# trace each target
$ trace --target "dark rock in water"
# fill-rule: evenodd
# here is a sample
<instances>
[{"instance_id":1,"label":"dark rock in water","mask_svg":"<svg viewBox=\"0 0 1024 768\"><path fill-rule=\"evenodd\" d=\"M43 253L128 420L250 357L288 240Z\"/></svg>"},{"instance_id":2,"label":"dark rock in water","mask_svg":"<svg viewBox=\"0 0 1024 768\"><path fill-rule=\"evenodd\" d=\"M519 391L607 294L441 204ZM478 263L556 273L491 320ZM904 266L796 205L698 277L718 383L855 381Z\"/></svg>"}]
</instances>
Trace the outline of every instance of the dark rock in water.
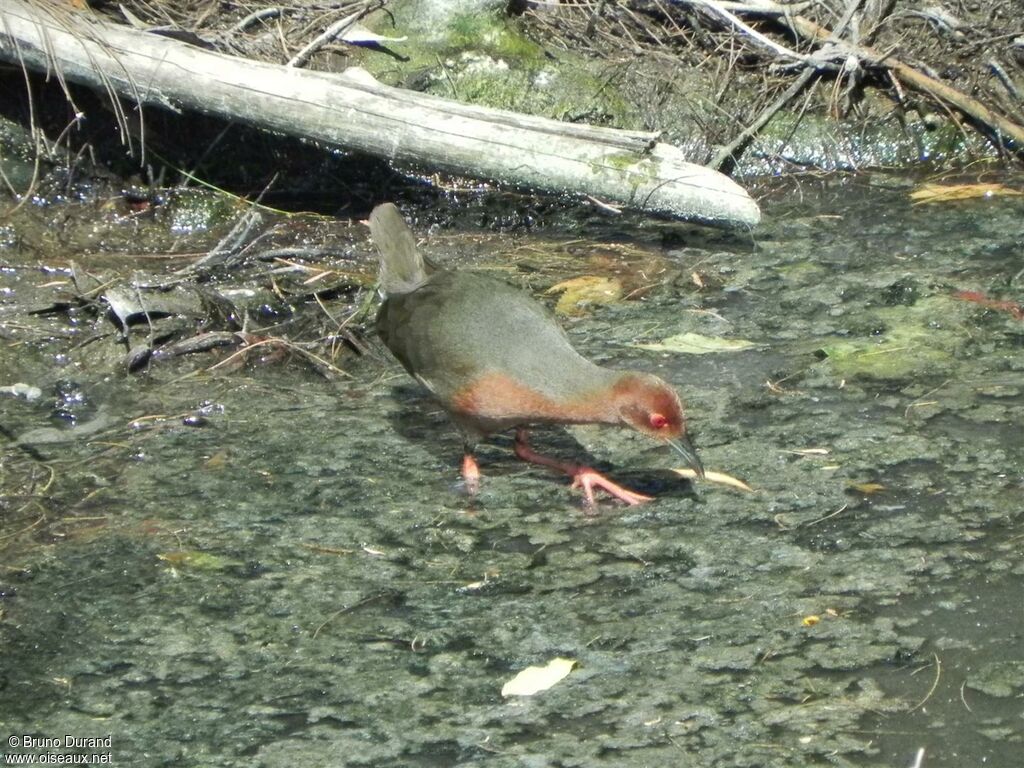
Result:
<instances>
[{"instance_id":1,"label":"dark rock in water","mask_svg":"<svg viewBox=\"0 0 1024 768\"><path fill-rule=\"evenodd\" d=\"M54 386L55 402L50 416L55 422L73 426L92 417L95 409L87 397L83 388L77 382L70 380L60 380Z\"/></svg>"}]
</instances>

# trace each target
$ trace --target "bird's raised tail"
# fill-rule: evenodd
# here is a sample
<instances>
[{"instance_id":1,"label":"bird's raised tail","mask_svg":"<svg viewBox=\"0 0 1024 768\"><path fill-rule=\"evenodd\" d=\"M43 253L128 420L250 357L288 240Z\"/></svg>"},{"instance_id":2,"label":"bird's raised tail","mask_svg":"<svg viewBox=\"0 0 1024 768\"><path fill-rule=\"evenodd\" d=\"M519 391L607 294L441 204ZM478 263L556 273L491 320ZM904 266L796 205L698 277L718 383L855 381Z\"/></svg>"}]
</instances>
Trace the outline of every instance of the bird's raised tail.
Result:
<instances>
[{"instance_id":1,"label":"bird's raised tail","mask_svg":"<svg viewBox=\"0 0 1024 768\"><path fill-rule=\"evenodd\" d=\"M378 250L380 258L380 285L385 295L410 293L424 283L429 271L422 256L417 249L414 236L397 207L391 203L384 203L374 208L369 218L369 225L372 238Z\"/></svg>"}]
</instances>

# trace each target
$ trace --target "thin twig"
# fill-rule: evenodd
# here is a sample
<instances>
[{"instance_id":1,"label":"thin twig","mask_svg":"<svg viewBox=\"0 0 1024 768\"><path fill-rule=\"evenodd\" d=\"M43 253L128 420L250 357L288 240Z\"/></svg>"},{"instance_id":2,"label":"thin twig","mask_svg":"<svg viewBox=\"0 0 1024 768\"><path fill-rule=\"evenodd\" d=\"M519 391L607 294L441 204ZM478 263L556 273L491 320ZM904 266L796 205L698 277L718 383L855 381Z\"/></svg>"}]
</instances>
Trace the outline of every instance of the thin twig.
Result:
<instances>
[{"instance_id":1,"label":"thin twig","mask_svg":"<svg viewBox=\"0 0 1024 768\"><path fill-rule=\"evenodd\" d=\"M967 702L965 696L965 689L967 680L965 679L962 683L960 687L959 694L962 702L967 711L973 713L972 709Z\"/></svg>"},{"instance_id":2,"label":"thin twig","mask_svg":"<svg viewBox=\"0 0 1024 768\"><path fill-rule=\"evenodd\" d=\"M351 605L338 610L325 619L312 633L312 638L315 639L318 635L326 626L339 617L352 612L366 605L391 595L391 592L384 591L377 594L365 598Z\"/></svg>"},{"instance_id":3,"label":"thin twig","mask_svg":"<svg viewBox=\"0 0 1024 768\"><path fill-rule=\"evenodd\" d=\"M242 32L250 26L258 21L279 17L283 12L282 8L272 7L261 9L249 14L228 30L233 33Z\"/></svg>"},{"instance_id":4,"label":"thin twig","mask_svg":"<svg viewBox=\"0 0 1024 768\"><path fill-rule=\"evenodd\" d=\"M731 25L762 45L780 56L804 63L811 62L811 57L794 51L772 40L748 25L715 0L685 0L690 5L705 8L726 21Z\"/></svg>"},{"instance_id":5,"label":"thin twig","mask_svg":"<svg viewBox=\"0 0 1024 768\"><path fill-rule=\"evenodd\" d=\"M925 399L942 389L948 384L950 383L951 379L947 379L939 385L928 391L907 405L904 412L904 418L908 418L910 413L911 408L918 407L928 404L934 404L936 401L926 401Z\"/></svg>"},{"instance_id":6,"label":"thin twig","mask_svg":"<svg viewBox=\"0 0 1024 768\"><path fill-rule=\"evenodd\" d=\"M741 154L760 131L775 115L803 90L813 77L817 74L815 69L807 68L774 103L769 106L731 142L720 150L709 164L713 168L727 174L734 168L739 154Z\"/></svg>"},{"instance_id":7,"label":"thin twig","mask_svg":"<svg viewBox=\"0 0 1024 768\"><path fill-rule=\"evenodd\" d=\"M833 512L820 518L803 523L801 527L806 527L817 524L832 518L840 514L848 508L849 504L845 504Z\"/></svg>"},{"instance_id":8,"label":"thin twig","mask_svg":"<svg viewBox=\"0 0 1024 768\"><path fill-rule=\"evenodd\" d=\"M370 10L365 5L362 9L339 20L332 24L312 41L303 48L288 61L286 67L299 67L305 64L314 53L325 45L340 37Z\"/></svg>"},{"instance_id":9,"label":"thin twig","mask_svg":"<svg viewBox=\"0 0 1024 768\"><path fill-rule=\"evenodd\" d=\"M908 711L912 712L923 707L928 700L932 697L938 687L941 676L941 661L937 654L933 654L936 670L934 679L931 687L922 700Z\"/></svg>"}]
</instances>

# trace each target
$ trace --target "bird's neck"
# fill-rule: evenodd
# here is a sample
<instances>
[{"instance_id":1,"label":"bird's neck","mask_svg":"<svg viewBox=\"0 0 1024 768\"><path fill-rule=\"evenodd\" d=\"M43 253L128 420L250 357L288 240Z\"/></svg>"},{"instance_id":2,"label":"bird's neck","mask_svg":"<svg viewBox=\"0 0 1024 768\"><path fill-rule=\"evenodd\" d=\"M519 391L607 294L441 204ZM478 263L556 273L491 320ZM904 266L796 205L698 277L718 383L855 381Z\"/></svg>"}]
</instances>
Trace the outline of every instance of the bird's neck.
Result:
<instances>
[{"instance_id":1,"label":"bird's neck","mask_svg":"<svg viewBox=\"0 0 1024 768\"><path fill-rule=\"evenodd\" d=\"M572 422L616 425L622 423L622 411L624 391L624 382L630 374L594 366L595 370L591 379L594 385L577 394L564 404L564 412Z\"/></svg>"}]
</instances>

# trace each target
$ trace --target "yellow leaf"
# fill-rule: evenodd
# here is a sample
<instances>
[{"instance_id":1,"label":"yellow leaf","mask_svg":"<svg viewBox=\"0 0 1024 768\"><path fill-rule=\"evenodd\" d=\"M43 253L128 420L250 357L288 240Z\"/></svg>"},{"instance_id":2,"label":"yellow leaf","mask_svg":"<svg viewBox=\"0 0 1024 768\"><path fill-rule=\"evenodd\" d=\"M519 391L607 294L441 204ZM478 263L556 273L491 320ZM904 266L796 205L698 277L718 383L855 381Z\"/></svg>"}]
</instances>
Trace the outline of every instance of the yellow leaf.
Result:
<instances>
[{"instance_id":1,"label":"yellow leaf","mask_svg":"<svg viewBox=\"0 0 1024 768\"><path fill-rule=\"evenodd\" d=\"M709 470L705 470L705 480L711 482L724 485L748 492L753 492L753 488L742 481L727 474ZM688 479L696 479L696 472L692 469L688 468L672 469L672 471L679 475Z\"/></svg>"},{"instance_id":2,"label":"yellow leaf","mask_svg":"<svg viewBox=\"0 0 1024 768\"><path fill-rule=\"evenodd\" d=\"M718 352L726 352L746 350L758 346L754 343L746 340L704 336L696 333L687 332L669 337L660 342L632 344L632 346L646 350L692 354L702 354Z\"/></svg>"},{"instance_id":3,"label":"yellow leaf","mask_svg":"<svg viewBox=\"0 0 1024 768\"><path fill-rule=\"evenodd\" d=\"M620 300L622 296L622 285L618 279L598 276L581 276L560 282L547 290L546 294L562 293L555 307L556 313L563 315L579 315L585 312L585 304L609 304Z\"/></svg>"},{"instance_id":4,"label":"yellow leaf","mask_svg":"<svg viewBox=\"0 0 1024 768\"><path fill-rule=\"evenodd\" d=\"M223 469L228 463L228 457L227 452L222 450L216 453L209 458L204 465L207 469L216 470Z\"/></svg>"},{"instance_id":5,"label":"yellow leaf","mask_svg":"<svg viewBox=\"0 0 1024 768\"><path fill-rule=\"evenodd\" d=\"M556 657L542 667L532 666L524 669L503 685L501 693L503 697L516 696L531 696L537 693L548 689L567 676L576 664L576 660Z\"/></svg>"},{"instance_id":6,"label":"yellow leaf","mask_svg":"<svg viewBox=\"0 0 1024 768\"><path fill-rule=\"evenodd\" d=\"M809 627L817 625L821 621L821 617L817 615L808 615L803 618L802 623L804 626Z\"/></svg>"},{"instance_id":7,"label":"yellow leaf","mask_svg":"<svg viewBox=\"0 0 1024 768\"><path fill-rule=\"evenodd\" d=\"M871 495L877 493L886 489L886 486L876 483L866 482L868 483L850 483L847 487L851 490L867 495Z\"/></svg>"},{"instance_id":8,"label":"yellow leaf","mask_svg":"<svg viewBox=\"0 0 1024 768\"><path fill-rule=\"evenodd\" d=\"M1024 193L1001 184L993 183L965 184L948 185L927 183L922 185L910 193L910 197L916 203L941 202L999 196L1018 196Z\"/></svg>"}]
</instances>

